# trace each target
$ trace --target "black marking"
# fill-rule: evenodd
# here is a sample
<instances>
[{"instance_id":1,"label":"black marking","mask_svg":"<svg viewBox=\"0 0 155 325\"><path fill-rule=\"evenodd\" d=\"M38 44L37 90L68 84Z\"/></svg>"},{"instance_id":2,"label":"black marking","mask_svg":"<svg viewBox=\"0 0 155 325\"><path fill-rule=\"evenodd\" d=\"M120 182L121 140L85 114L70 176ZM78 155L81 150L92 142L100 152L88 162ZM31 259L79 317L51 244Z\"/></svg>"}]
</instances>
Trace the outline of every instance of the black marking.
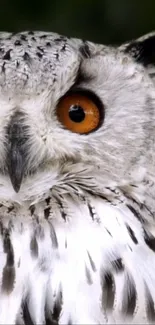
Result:
<instances>
[{"instance_id":1,"label":"black marking","mask_svg":"<svg viewBox=\"0 0 155 325\"><path fill-rule=\"evenodd\" d=\"M44 210L44 215L45 219L48 219L49 215L50 217L50 213L51 207L49 206L50 202L50 197L49 197L45 200L47 205L47 206Z\"/></svg>"},{"instance_id":2,"label":"black marking","mask_svg":"<svg viewBox=\"0 0 155 325\"><path fill-rule=\"evenodd\" d=\"M38 52L36 52L36 55L41 59L43 55L42 53Z\"/></svg>"},{"instance_id":3,"label":"black marking","mask_svg":"<svg viewBox=\"0 0 155 325\"><path fill-rule=\"evenodd\" d=\"M21 40L26 41L27 41L27 39L26 35L21 34L20 37Z\"/></svg>"},{"instance_id":4,"label":"black marking","mask_svg":"<svg viewBox=\"0 0 155 325\"><path fill-rule=\"evenodd\" d=\"M34 40L32 41L36 42L36 38L34 37L32 37L31 40Z\"/></svg>"},{"instance_id":5,"label":"black marking","mask_svg":"<svg viewBox=\"0 0 155 325\"><path fill-rule=\"evenodd\" d=\"M35 205L31 205L29 208L31 215L32 217L34 215L35 209Z\"/></svg>"},{"instance_id":6,"label":"black marking","mask_svg":"<svg viewBox=\"0 0 155 325\"><path fill-rule=\"evenodd\" d=\"M42 35L38 38L42 39L46 39L47 37L47 35L45 34Z\"/></svg>"},{"instance_id":7,"label":"black marking","mask_svg":"<svg viewBox=\"0 0 155 325\"><path fill-rule=\"evenodd\" d=\"M146 204L142 203L144 204L141 204L141 209L144 209L145 208L154 219L154 212L151 211Z\"/></svg>"},{"instance_id":8,"label":"black marking","mask_svg":"<svg viewBox=\"0 0 155 325\"><path fill-rule=\"evenodd\" d=\"M31 60L30 56L26 51L23 56L23 59L26 61L30 61Z\"/></svg>"},{"instance_id":9,"label":"black marking","mask_svg":"<svg viewBox=\"0 0 155 325\"><path fill-rule=\"evenodd\" d=\"M59 53L57 51L56 56L56 60L59 60Z\"/></svg>"},{"instance_id":10,"label":"black marking","mask_svg":"<svg viewBox=\"0 0 155 325\"><path fill-rule=\"evenodd\" d=\"M3 228L3 236L4 234L3 243L3 248L5 253L9 253L11 249L12 245L10 239L10 234L8 230Z\"/></svg>"},{"instance_id":11,"label":"black marking","mask_svg":"<svg viewBox=\"0 0 155 325\"><path fill-rule=\"evenodd\" d=\"M34 235L31 239L30 243L30 247L31 255L33 258L37 258L38 256L38 249L39 251L37 240L35 236Z\"/></svg>"},{"instance_id":12,"label":"black marking","mask_svg":"<svg viewBox=\"0 0 155 325\"><path fill-rule=\"evenodd\" d=\"M50 42L46 42L46 46L49 47L51 47L51 43Z\"/></svg>"},{"instance_id":13,"label":"black marking","mask_svg":"<svg viewBox=\"0 0 155 325\"><path fill-rule=\"evenodd\" d=\"M114 279L111 273L107 271L104 275L102 281L102 292L103 308L108 309L112 309L114 304L115 292L115 286Z\"/></svg>"},{"instance_id":14,"label":"black marking","mask_svg":"<svg viewBox=\"0 0 155 325\"><path fill-rule=\"evenodd\" d=\"M45 200L47 205L51 204L50 203L51 198L49 197Z\"/></svg>"},{"instance_id":15,"label":"black marking","mask_svg":"<svg viewBox=\"0 0 155 325\"><path fill-rule=\"evenodd\" d=\"M50 215L50 209L52 208L48 207L44 209L44 215L45 219L49 219L48 218Z\"/></svg>"},{"instance_id":16,"label":"black marking","mask_svg":"<svg viewBox=\"0 0 155 325\"><path fill-rule=\"evenodd\" d=\"M128 248L131 250L129 251L133 251L131 247L128 245Z\"/></svg>"},{"instance_id":17,"label":"black marking","mask_svg":"<svg viewBox=\"0 0 155 325\"><path fill-rule=\"evenodd\" d=\"M51 225L53 224L49 222L50 230L50 237L51 235L52 244L53 248L57 249L58 247L58 242L56 233L53 225Z\"/></svg>"},{"instance_id":18,"label":"black marking","mask_svg":"<svg viewBox=\"0 0 155 325\"><path fill-rule=\"evenodd\" d=\"M34 32L33 31L29 31L28 34L29 35L34 35Z\"/></svg>"},{"instance_id":19,"label":"black marking","mask_svg":"<svg viewBox=\"0 0 155 325\"><path fill-rule=\"evenodd\" d=\"M109 188L108 186L104 188L106 189L112 193L113 193L117 196L119 196L119 192L118 189L110 187Z\"/></svg>"},{"instance_id":20,"label":"black marking","mask_svg":"<svg viewBox=\"0 0 155 325\"><path fill-rule=\"evenodd\" d=\"M54 39L54 42L60 43L58 42L66 41L66 37L64 36L59 35L61 36L59 37Z\"/></svg>"},{"instance_id":21,"label":"black marking","mask_svg":"<svg viewBox=\"0 0 155 325\"><path fill-rule=\"evenodd\" d=\"M79 196L78 190L73 186L75 185L68 184L68 185L70 188L72 190ZM87 200L84 199L83 201L85 202Z\"/></svg>"},{"instance_id":22,"label":"black marking","mask_svg":"<svg viewBox=\"0 0 155 325\"><path fill-rule=\"evenodd\" d=\"M21 46L22 45L20 41L21 40L16 40L14 43L15 46Z\"/></svg>"},{"instance_id":23,"label":"black marking","mask_svg":"<svg viewBox=\"0 0 155 325\"><path fill-rule=\"evenodd\" d=\"M128 277L125 279L125 283L123 291L122 308L122 312L127 315L132 316L133 316L134 312L135 312L137 296L135 284L131 278Z\"/></svg>"},{"instance_id":24,"label":"black marking","mask_svg":"<svg viewBox=\"0 0 155 325\"><path fill-rule=\"evenodd\" d=\"M114 203L112 203L111 198L110 200L107 196L98 194L98 198L100 198L105 201L109 203L114 205ZM93 194L93 193L92 192L92 194Z\"/></svg>"},{"instance_id":25,"label":"black marking","mask_svg":"<svg viewBox=\"0 0 155 325\"><path fill-rule=\"evenodd\" d=\"M154 324L155 320L155 312L154 303L151 295L147 286L145 285L146 301L146 307L147 321L151 323L153 322Z\"/></svg>"},{"instance_id":26,"label":"black marking","mask_svg":"<svg viewBox=\"0 0 155 325\"><path fill-rule=\"evenodd\" d=\"M59 295L54 305L52 315L52 320L54 320L56 322L60 321L59 320L60 315L62 307L63 300L62 296L62 292L60 290Z\"/></svg>"},{"instance_id":27,"label":"black marking","mask_svg":"<svg viewBox=\"0 0 155 325\"><path fill-rule=\"evenodd\" d=\"M61 52L64 52L66 49L66 44L65 42L61 49Z\"/></svg>"},{"instance_id":28,"label":"black marking","mask_svg":"<svg viewBox=\"0 0 155 325\"><path fill-rule=\"evenodd\" d=\"M110 231L106 228L105 229L112 238L112 235Z\"/></svg>"},{"instance_id":29,"label":"black marking","mask_svg":"<svg viewBox=\"0 0 155 325\"><path fill-rule=\"evenodd\" d=\"M143 219L140 213L135 210L130 204L125 205L127 206L132 213L137 219L138 221L142 221Z\"/></svg>"},{"instance_id":30,"label":"black marking","mask_svg":"<svg viewBox=\"0 0 155 325\"><path fill-rule=\"evenodd\" d=\"M89 213L93 221L94 221L94 215L95 215L93 211L93 209L89 203L87 201L87 205L88 207Z\"/></svg>"},{"instance_id":31,"label":"black marking","mask_svg":"<svg viewBox=\"0 0 155 325\"><path fill-rule=\"evenodd\" d=\"M65 213L63 205L60 199L56 198L57 201L59 206L61 215L64 220L65 222L66 220L66 218L67 214Z\"/></svg>"},{"instance_id":32,"label":"black marking","mask_svg":"<svg viewBox=\"0 0 155 325\"><path fill-rule=\"evenodd\" d=\"M2 73L5 73L5 68L6 62L4 62L2 66Z\"/></svg>"},{"instance_id":33,"label":"black marking","mask_svg":"<svg viewBox=\"0 0 155 325\"><path fill-rule=\"evenodd\" d=\"M22 306L23 312L24 325L25 324L30 325L34 325L34 324L31 318L27 304L28 303L23 303L23 308Z\"/></svg>"},{"instance_id":34,"label":"black marking","mask_svg":"<svg viewBox=\"0 0 155 325\"><path fill-rule=\"evenodd\" d=\"M6 266L3 268L2 283L2 291L5 292L10 293L12 292L15 279L15 269L14 267L10 267Z\"/></svg>"},{"instance_id":35,"label":"black marking","mask_svg":"<svg viewBox=\"0 0 155 325\"><path fill-rule=\"evenodd\" d=\"M126 224L127 229L129 234L131 238L135 244L138 244L138 240L137 239L134 232L129 225Z\"/></svg>"},{"instance_id":36,"label":"black marking","mask_svg":"<svg viewBox=\"0 0 155 325\"><path fill-rule=\"evenodd\" d=\"M44 49L42 47L38 46L37 45L37 49L41 52L44 53Z\"/></svg>"},{"instance_id":37,"label":"black marking","mask_svg":"<svg viewBox=\"0 0 155 325\"><path fill-rule=\"evenodd\" d=\"M17 69L20 65L20 63L17 59L16 64Z\"/></svg>"},{"instance_id":38,"label":"black marking","mask_svg":"<svg viewBox=\"0 0 155 325\"><path fill-rule=\"evenodd\" d=\"M10 239L10 235L8 231L6 229L5 231L3 243L4 252L7 253L7 265L9 266L13 266L14 264L14 256L12 244Z\"/></svg>"},{"instance_id":39,"label":"black marking","mask_svg":"<svg viewBox=\"0 0 155 325\"><path fill-rule=\"evenodd\" d=\"M89 252L87 251L88 256L89 258L90 264L92 268L93 271L96 272L96 267L94 262Z\"/></svg>"},{"instance_id":40,"label":"black marking","mask_svg":"<svg viewBox=\"0 0 155 325\"><path fill-rule=\"evenodd\" d=\"M112 261L112 266L114 270L118 273L124 271L124 266L122 262L122 259L120 258L116 259L118 260Z\"/></svg>"},{"instance_id":41,"label":"black marking","mask_svg":"<svg viewBox=\"0 0 155 325\"><path fill-rule=\"evenodd\" d=\"M121 188L122 192L126 198L130 200L132 202L140 207L140 203L137 201L136 200L135 198L134 198L130 195L129 194L127 191L123 190L123 187L122 190ZM125 205L128 206L128 204ZM143 221L143 218L142 219Z\"/></svg>"},{"instance_id":42,"label":"black marking","mask_svg":"<svg viewBox=\"0 0 155 325\"><path fill-rule=\"evenodd\" d=\"M149 234L144 230L144 238L145 242L150 249L154 252L155 252L155 237L151 234L147 235Z\"/></svg>"},{"instance_id":43,"label":"black marking","mask_svg":"<svg viewBox=\"0 0 155 325\"><path fill-rule=\"evenodd\" d=\"M85 271L87 282L90 286L92 283L93 283L90 270L89 270L87 266L85 266Z\"/></svg>"},{"instance_id":44,"label":"black marking","mask_svg":"<svg viewBox=\"0 0 155 325\"><path fill-rule=\"evenodd\" d=\"M155 35L153 35L149 37L148 38L141 41L134 41L129 44L126 48L124 52L127 53L129 53L135 60L135 61L140 63L146 66L150 64L154 64L155 62Z\"/></svg>"},{"instance_id":45,"label":"black marking","mask_svg":"<svg viewBox=\"0 0 155 325\"><path fill-rule=\"evenodd\" d=\"M4 227L2 221L0 221L0 232L3 237L4 231Z\"/></svg>"},{"instance_id":46,"label":"black marking","mask_svg":"<svg viewBox=\"0 0 155 325\"><path fill-rule=\"evenodd\" d=\"M8 211L6 212L10 213L14 210L14 206L10 206L9 208L8 206Z\"/></svg>"},{"instance_id":47,"label":"black marking","mask_svg":"<svg viewBox=\"0 0 155 325\"><path fill-rule=\"evenodd\" d=\"M4 236L3 243L4 251L7 255L6 260L6 264L4 268L3 267L2 282L2 289L3 291L8 293L12 292L15 279L15 275L14 260L14 253L12 245L10 238L10 235L7 229L4 232Z\"/></svg>"},{"instance_id":48,"label":"black marking","mask_svg":"<svg viewBox=\"0 0 155 325\"><path fill-rule=\"evenodd\" d=\"M83 44L79 49L80 52L84 58L90 58L91 57L91 53L88 45L85 41Z\"/></svg>"},{"instance_id":49,"label":"black marking","mask_svg":"<svg viewBox=\"0 0 155 325\"><path fill-rule=\"evenodd\" d=\"M12 50L13 49L11 49L7 51L3 57L3 60L10 60L11 58L10 54Z\"/></svg>"},{"instance_id":50,"label":"black marking","mask_svg":"<svg viewBox=\"0 0 155 325\"><path fill-rule=\"evenodd\" d=\"M49 317L45 317L45 324L48 325L59 325L58 322L53 319L49 319ZM29 325L29 324L28 323L28 325Z\"/></svg>"}]
</instances>

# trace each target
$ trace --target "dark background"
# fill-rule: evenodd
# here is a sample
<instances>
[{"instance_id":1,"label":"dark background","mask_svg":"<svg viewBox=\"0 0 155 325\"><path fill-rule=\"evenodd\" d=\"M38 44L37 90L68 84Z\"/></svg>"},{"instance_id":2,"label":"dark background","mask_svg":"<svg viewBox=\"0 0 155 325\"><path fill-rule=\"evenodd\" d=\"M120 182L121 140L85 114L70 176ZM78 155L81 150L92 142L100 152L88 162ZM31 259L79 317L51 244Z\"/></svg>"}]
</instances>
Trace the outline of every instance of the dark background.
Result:
<instances>
[{"instance_id":1,"label":"dark background","mask_svg":"<svg viewBox=\"0 0 155 325\"><path fill-rule=\"evenodd\" d=\"M7 31L17 31L30 29L35 30L45 30L57 32L61 34L87 39L101 43L110 43L117 44L140 36L145 33L155 30L155 0L73 0L0 0L0 29Z\"/></svg>"}]
</instances>

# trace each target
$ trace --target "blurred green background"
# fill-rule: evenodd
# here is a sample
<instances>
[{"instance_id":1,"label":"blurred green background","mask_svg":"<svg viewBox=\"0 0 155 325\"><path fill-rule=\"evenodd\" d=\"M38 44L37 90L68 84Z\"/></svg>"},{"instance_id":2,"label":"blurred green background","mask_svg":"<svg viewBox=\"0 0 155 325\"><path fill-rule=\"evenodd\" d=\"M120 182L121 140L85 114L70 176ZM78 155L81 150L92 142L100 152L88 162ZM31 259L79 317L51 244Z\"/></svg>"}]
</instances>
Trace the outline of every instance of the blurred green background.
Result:
<instances>
[{"instance_id":1,"label":"blurred green background","mask_svg":"<svg viewBox=\"0 0 155 325\"><path fill-rule=\"evenodd\" d=\"M17 31L30 29L37 30L48 30L71 36L87 39L101 43L111 43L115 44L123 42L126 40L132 39L142 35L155 29L155 0L72 0L0 0L0 29L7 31Z\"/></svg>"}]
</instances>

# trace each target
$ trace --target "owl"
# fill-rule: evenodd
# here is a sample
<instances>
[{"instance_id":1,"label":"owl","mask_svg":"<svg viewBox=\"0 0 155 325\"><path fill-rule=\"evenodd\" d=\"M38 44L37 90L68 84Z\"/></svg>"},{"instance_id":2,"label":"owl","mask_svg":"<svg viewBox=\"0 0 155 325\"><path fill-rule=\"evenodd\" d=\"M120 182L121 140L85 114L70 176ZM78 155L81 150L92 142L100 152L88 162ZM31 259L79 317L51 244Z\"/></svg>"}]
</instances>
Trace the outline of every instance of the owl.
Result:
<instances>
[{"instance_id":1,"label":"owl","mask_svg":"<svg viewBox=\"0 0 155 325\"><path fill-rule=\"evenodd\" d=\"M0 324L28 325L111 324L151 324L155 322L155 130L155 33L153 33L119 46L107 46L47 32L28 32L16 33L0 33Z\"/></svg>"}]
</instances>

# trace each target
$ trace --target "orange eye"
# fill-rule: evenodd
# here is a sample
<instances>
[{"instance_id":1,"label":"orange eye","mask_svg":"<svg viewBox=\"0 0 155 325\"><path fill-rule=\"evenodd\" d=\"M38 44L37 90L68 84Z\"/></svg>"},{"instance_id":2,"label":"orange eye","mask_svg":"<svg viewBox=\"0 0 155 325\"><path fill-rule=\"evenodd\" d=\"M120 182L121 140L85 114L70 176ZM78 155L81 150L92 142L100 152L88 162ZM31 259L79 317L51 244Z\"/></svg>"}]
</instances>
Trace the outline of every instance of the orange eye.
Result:
<instances>
[{"instance_id":1,"label":"orange eye","mask_svg":"<svg viewBox=\"0 0 155 325\"><path fill-rule=\"evenodd\" d=\"M94 98L88 95L90 94L81 93L75 92L77 93L71 93L63 97L58 104L57 109L57 115L59 120L64 127L73 132L82 134L86 134L94 130L99 126L101 118L100 110L96 100L92 99Z\"/></svg>"}]
</instances>

